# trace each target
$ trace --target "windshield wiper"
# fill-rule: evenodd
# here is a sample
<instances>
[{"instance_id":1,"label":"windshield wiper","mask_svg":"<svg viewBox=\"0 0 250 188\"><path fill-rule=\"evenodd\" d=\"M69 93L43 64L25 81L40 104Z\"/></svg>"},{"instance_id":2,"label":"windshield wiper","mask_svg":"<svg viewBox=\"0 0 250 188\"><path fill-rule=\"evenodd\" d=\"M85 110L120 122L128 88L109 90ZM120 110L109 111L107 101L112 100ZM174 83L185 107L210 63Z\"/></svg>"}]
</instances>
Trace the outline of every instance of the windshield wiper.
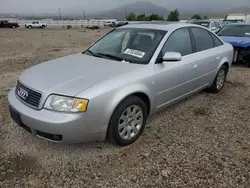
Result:
<instances>
[{"instance_id":1,"label":"windshield wiper","mask_svg":"<svg viewBox=\"0 0 250 188\"><path fill-rule=\"evenodd\" d=\"M97 57L101 57L102 58L103 57L107 57L111 59L113 59L119 61L123 61L131 63L131 61L128 61L116 56L109 54L99 53L95 53L90 50L87 50L83 53L87 52L93 56Z\"/></svg>"},{"instance_id":2,"label":"windshield wiper","mask_svg":"<svg viewBox=\"0 0 250 188\"><path fill-rule=\"evenodd\" d=\"M84 53L88 52L90 54L93 56L98 57L102 57L97 54L88 49L88 51L87 49Z\"/></svg>"},{"instance_id":3,"label":"windshield wiper","mask_svg":"<svg viewBox=\"0 0 250 188\"><path fill-rule=\"evenodd\" d=\"M122 61L125 60L121 58L110 54L98 53L97 54L97 55L107 57L118 61Z\"/></svg>"}]
</instances>

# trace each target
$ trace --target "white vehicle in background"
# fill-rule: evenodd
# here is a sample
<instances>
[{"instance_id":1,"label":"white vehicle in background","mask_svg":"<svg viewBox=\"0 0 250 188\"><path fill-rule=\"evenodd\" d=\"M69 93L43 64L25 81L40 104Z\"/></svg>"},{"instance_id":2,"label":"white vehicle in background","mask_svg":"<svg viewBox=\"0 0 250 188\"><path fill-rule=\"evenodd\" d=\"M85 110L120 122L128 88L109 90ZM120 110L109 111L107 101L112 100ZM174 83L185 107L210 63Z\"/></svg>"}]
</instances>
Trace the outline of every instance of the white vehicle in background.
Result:
<instances>
[{"instance_id":1,"label":"white vehicle in background","mask_svg":"<svg viewBox=\"0 0 250 188\"><path fill-rule=\"evenodd\" d=\"M196 21L192 21L191 23L205 27L215 33L217 33L222 27L222 26L219 21L215 20L194 20Z\"/></svg>"},{"instance_id":2,"label":"white vehicle in background","mask_svg":"<svg viewBox=\"0 0 250 188\"><path fill-rule=\"evenodd\" d=\"M235 14L229 14L227 15L225 20L227 21L228 19L229 21L234 20L238 21L249 22L250 20L250 14L244 13L237 13Z\"/></svg>"},{"instance_id":3,"label":"white vehicle in background","mask_svg":"<svg viewBox=\"0 0 250 188\"><path fill-rule=\"evenodd\" d=\"M115 19L112 19L108 20L104 20L104 26L107 27L111 26L116 24L117 20Z\"/></svg>"},{"instance_id":4,"label":"white vehicle in background","mask_svg":"<svg viewBox=\"0 0 250 188\"><path fill-rule=\"evenodd\" d=\"M33 21L33 22L25 24L25 28L31 28L29 29L34 28L44 28L48 26L46 25L48 24L37 21Z\"/></svg>"}]
</instances>

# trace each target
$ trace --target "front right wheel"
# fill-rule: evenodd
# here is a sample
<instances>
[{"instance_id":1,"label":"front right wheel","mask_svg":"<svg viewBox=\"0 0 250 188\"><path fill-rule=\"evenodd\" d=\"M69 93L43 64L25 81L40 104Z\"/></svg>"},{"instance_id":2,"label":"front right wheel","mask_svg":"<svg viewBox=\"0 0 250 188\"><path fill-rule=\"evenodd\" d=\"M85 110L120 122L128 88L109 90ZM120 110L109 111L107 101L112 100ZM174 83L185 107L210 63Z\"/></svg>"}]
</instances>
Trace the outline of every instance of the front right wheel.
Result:
<instances>
[{"instance_id":1,"label":"front right wheel","mask_svg":"<svg viewBox=\"0 0 250 188\"><path fill-rule=\"evenodd\" d=\"M109 124L108 133L108 137L111 142L118 145L122 146L126 146L133 143L134 142L139 138L145 126L146 121L147 117L147 108L143 100L140 98L136 96L129 96L120 103L114 112L112 116Z\"/></svg>"},{"instance_id":2,"label":"front right wheel","mask_svg":"<svg viewBox=\"0 0 250 188\"><path fill-rule=\"evenodd\" d=\"M223 88L225 84L226 79L228 71L228 68L224 65L223 64L220 68L212 85L209 89L208 87L208 91L212 93L219 93Z\"/></svg>"}]
</instances>

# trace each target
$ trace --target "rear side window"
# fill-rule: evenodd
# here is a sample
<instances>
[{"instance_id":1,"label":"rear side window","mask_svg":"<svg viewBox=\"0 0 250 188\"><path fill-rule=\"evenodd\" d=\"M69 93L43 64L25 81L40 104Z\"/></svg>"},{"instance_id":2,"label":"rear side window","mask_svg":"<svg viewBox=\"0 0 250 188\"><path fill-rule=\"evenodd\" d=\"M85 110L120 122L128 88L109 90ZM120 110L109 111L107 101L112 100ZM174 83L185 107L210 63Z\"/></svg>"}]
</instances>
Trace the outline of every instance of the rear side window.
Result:
<instances>
[{"instance_id":1,"label":"rear side window","mask_svg":"<svg viewBox=\"0 0 250 188\"><path fill-rule=\"evenodd\" d=\"M223 45L223 44L215 35L211 34L212 38L213 38L214 44L215 47Z\"/></svg>"},{"instance_id":2,"label":"rear side window","mask_svg":"<svg viewBox=\"0 0 250 188\"><path fill-rule=\"evenodd\" d=\"M211 22L211 28L216 27L215 22Z\"/></svg>"},{"instance_id":3,"label":"rear side window","mask_svg":"<svg viewBox=\"0 0 250 188\"><path fill-rule=\"evenodd\" d=\"M212 38L210 34L205 29L199 28L191 28L193 35L196 48L196 52L197 52L209 49L214 47L213 39Z\"/></svg>"},{"instance_id":4,"label":"rear side window","mask_svg":"<svg viewBox=\"0 0 250 188\"><path fill-rule=\"evenodd\" d=\"M217 22L215 22L215 24L216 28L220 29L221 27L219 23Z\"/></svg>"}]
</instances>

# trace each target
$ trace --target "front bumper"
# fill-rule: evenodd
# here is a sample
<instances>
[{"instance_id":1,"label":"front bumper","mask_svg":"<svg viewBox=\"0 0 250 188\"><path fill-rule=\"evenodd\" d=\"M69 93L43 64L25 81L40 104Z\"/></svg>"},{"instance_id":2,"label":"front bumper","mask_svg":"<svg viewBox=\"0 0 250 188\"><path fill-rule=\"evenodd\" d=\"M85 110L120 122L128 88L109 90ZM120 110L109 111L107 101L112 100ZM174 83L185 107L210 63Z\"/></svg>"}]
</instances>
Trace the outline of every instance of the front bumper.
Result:
<instances>
[{"instance_id":1,"label":"front bumper","mask_svg":"<svg viewBox=\"0 0 250 188\"><path fill-rule=\"evenodd\" d=\"M33 109L29 107L20 101L16 96L14 88L9 92L8 99L10 108L13 113L19 116L21 123L17 123L34 135L50 141L64 143L77 143L91 141L101 141L105 140L106 134L107 125L98 125L92 118L88 120L88 113L63 113L51 111L46 109L38 110ZM12 118L17 122L17 121L12 114Z\"/></svg>"}]
</instances>

